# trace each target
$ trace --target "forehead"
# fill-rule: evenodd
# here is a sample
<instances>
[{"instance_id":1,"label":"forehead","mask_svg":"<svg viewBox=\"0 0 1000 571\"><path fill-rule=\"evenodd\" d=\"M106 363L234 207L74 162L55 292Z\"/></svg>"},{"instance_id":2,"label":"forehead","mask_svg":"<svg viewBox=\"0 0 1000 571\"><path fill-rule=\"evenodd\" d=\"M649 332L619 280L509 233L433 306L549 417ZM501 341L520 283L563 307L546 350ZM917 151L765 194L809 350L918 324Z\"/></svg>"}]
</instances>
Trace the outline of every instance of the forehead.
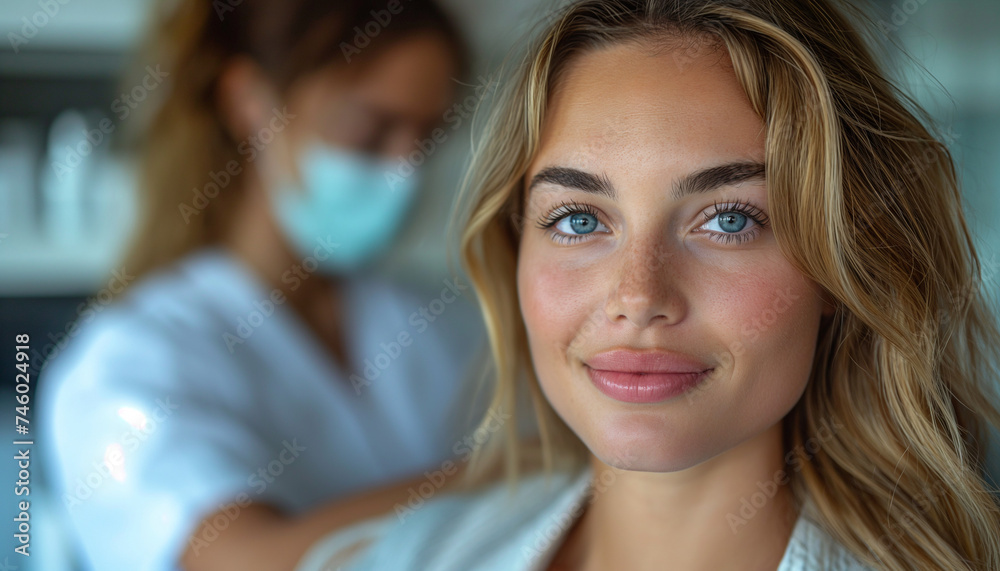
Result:
<instances>
[{"instance_id":1,"label":"forehead","mask_svg":"<svg viewBox=\"0 0 1000 571\"><path fill-rule=\"evenodd\" d=\"M452 79L457 73L455 57L449 52L450 47L443 37L427 32L398 40L371 62L359 81L358 88L368 97L399 108L412 110L414 114L428 108L439 114L450 102L455 83Z\"/></svg>"},{"instance_id":2,"label":"forehead","mask_svg":"<svg viewBox=\"0 0 1000 571\"><path fill-rule=\"evenodd\" d=\"M539 151L528 173L553 163L584 169L599 164L604 168L611 162L624 171L672 170L684 165L686 169L730 159L764 160L764 124L752 107L737 79L725 48L687 43L655 50L638 43L625 43L591 50L576 56L567 64L553 90L543 127Z\"/></svg>"},{"instance_id":3,"label":"forehead","mask_svg":"<svg viewBox=\"0 0 1000 571\"><path fill-rule=\"evenodd\" d=\"M414 120L432 123L438 121L450 103L455 91L453 77L456 72L454 59L448 52L448 46L442 38L430 33L422 33L397 40L369 59L356 61L354 65L335 62L304 77L295 83L291 91L292 97L303 108L323 110L331 103L345 98L363 102L372 107Z\"/></svg>"}]
</instances>

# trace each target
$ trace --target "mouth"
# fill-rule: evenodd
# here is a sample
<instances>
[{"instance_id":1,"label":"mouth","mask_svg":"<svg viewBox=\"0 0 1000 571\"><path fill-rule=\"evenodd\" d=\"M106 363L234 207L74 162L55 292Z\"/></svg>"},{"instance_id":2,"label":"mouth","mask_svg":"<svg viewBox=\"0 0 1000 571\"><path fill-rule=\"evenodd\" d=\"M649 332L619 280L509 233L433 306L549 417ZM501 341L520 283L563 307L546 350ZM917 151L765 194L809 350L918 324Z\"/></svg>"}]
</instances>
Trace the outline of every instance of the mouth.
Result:
<instances>
[{"instance_id":1,"label":"mouth","mask_svg":"<svg viewBox=\"0 0 1000 571\"><path fill-rule=\"evenodd\" d=\"M715 369L691 357L677 353L658 351L639 352L626 350L618 350L598 353L584 363L587 373L595 387L606 396L622 402L633 403L657 403L676 397L702 382Z\"/></svg>"}]
</instances>

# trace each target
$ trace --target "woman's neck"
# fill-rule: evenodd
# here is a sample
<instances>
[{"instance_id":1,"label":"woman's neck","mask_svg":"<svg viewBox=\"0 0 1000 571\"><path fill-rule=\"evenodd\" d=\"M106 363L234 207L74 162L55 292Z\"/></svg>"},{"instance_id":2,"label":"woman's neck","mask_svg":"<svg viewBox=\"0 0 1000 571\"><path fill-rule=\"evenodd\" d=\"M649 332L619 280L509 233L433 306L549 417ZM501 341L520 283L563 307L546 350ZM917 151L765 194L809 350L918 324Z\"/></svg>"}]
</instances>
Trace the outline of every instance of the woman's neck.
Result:
<instances>
[{"instance_id":1,"label":"woman's neck","mask_svg":"<svg viewBox=\"0 0 1000 571\"><path fill-rule=\"evenodd\" d=\"M255 176L249 176L244 189L244 196L227 229L222 244L264 284L269 295L275 290L280 291L283 305L295 312L327 350L334 361L343 368L353 365L347 361L342 322L342 284L317 271L309 271L301 258L292 251L275 220L266 193Z\"/></svg>"},{"instance_id":2,"label":"woman's neck","mask_svg":"<svg viewBox=\"0 0 1000 571\"><path fill-rule=\"evenodd\" d=\"M688 571L730 569L774 571L783 556L796 521L791 491L784 476L790 476L782 458L781 423L720 455L689 469L670 473L636 472L612 468L593 456L591 460L595 482L612 482L598 485L588 509L570 531L551 568L579 570L614 569L642 570L674 569Z\"/></svg>"}]
</instances>

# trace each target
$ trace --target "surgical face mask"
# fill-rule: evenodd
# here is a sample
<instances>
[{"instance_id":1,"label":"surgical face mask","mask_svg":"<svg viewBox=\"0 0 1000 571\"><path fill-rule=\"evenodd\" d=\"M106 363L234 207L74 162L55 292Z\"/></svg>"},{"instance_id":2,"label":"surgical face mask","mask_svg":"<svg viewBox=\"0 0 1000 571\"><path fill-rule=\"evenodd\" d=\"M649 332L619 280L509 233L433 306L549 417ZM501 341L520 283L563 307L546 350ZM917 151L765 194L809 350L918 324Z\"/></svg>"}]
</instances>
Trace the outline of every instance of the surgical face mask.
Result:
<instances>
[{"instance_id":1,"label":"surgical face mask","mask_svg":"<svg viewBox=\"0 0 1000 571\"><path fill-rule=\"evenodd\" d=\"M415 198L419 172L412 170L407 177L398 171L396 162L373 159L365 155L315 143L305 147L297 156L299 183L280 183L271 193L275 214L284 232L301 258L313 257L318 263L318 272L334 275L349 273L370 263L386 251L400 228Z\"/></svg>"}]
</instances>

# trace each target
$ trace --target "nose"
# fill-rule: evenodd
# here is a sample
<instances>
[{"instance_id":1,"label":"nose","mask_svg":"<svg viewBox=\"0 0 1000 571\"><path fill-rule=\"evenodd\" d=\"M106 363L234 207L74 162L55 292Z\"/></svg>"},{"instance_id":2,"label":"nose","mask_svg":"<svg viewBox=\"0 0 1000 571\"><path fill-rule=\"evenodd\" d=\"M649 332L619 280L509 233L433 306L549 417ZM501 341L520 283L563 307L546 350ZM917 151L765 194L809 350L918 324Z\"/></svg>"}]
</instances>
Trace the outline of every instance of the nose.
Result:
<instances>
[{"instance_id":1,"label":"nose","mask_svg":"<svg viewBox=\"0 0 1000 571\"><path fill-rule=\"evenodd\" d=\"M661 239L632 243L620 257L615 281L612 285L604 307L608 319L615 323L629 322L639 329L658 322L665 324L676 323L682 319L686 310L686 304L678 287L679 276L676 252L665 247Z\"/></svg>"}]
</instances>

